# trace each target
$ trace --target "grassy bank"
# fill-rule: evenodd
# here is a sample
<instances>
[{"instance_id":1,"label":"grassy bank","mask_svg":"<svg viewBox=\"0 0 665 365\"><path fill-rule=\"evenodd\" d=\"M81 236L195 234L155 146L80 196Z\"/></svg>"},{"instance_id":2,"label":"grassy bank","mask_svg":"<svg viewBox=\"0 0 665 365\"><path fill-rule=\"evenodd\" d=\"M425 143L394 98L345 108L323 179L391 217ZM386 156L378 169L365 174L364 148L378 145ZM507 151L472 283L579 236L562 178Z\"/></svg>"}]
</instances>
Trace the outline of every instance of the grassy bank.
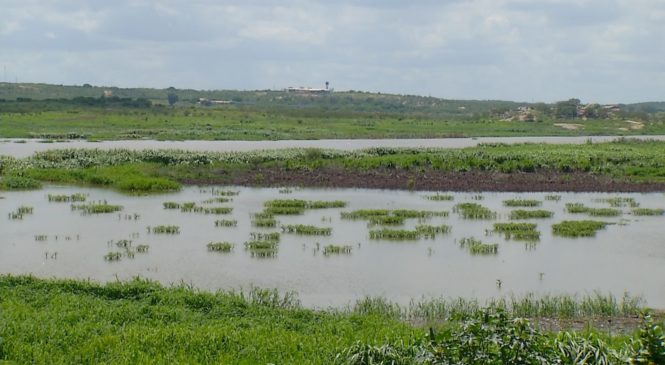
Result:
<instances>
[{"instance_id":1,"label":"grassy bank","mask_svg":"<svg viewBox=\"0 0 665 365\"><path fill-rule=\"evenodd\" d=\"M31 157L23 159L0 157L0 172L3 176L0 185L6 189L33 187L41 181L104 186L130 192L155 192L177 190L180 183L196 182L200 183L270 185L269 176L264 176L264 171L281 173L291 176L333 169L340 174L379 171L392 171L405 174L424 174L429 171L457 173L472 172L529 175L554 172L564 188L568 177L576 174L598 176L619 181L638 183L665 183L665 142L623 140L618 142L578 145L524 144L520 145L490 145L461 149L412 149L378 148L356 151L301 149L270 151L207 153L169 150L143 151L56 150L38 153ZM412 188L417 186L416 180L400 188ZM245 180L237 181L237 176L244 176Z\"/></svg>"},{"instance_id":2,"label":"grassy bank","mask_svg":"<svg viewBox=\"0 0 665 365\"><path fill-rule=\"evenodd\" d=\"M593 344L601 355L616 354L616 360L638 355L638 349L648 350L645 358L663 350L662 342L658 345L660 330L653 325L645 326L633 336L608 336L593 331L580 333L567 332L558 334L541 332L524 320L513 320L510 310L469 308L432 329L408 326L385 310L385 301L367 300L346 311L313 311L301 308L294 297L267 290L255 290L244 294L199 292L185 287L167 288L145 281L100 285L88 282L42 280L29 277L1 276L0 281L0 359L24 363L231 363L328 364L332 363L365 364L388 364L391 356L399 356L399 364L428 363L415 361L418 353L433 359L462 355L456 348L470 356L475 354L495 362L517 353L528 357L563 358L591 352L584 344ZM481 342L471 347L463 338L475 338ZM514 347L509 341L521 341L526 346Z\"/></svg>"}]
</instances>

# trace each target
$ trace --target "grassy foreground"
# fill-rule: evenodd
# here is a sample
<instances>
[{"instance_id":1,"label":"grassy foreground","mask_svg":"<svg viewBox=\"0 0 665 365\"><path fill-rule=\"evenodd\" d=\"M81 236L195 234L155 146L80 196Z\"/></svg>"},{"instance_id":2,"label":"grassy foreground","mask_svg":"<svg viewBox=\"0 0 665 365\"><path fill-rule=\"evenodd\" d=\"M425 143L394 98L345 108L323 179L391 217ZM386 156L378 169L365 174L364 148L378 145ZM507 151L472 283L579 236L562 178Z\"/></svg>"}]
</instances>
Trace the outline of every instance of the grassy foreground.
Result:
<instances>
[{"instance_id":1,"label":"grassy foreground","mask_svg":"<svg viewBox=\"0 0 665 365\"><path fill-rule=\"evenodd\" d=\"M301 308L291 295L282 296L271 290L254 290L248 293L206 293L183 287L164 288L154 283L137 280L125 283L113 283L103 286L88 282L65 280L43 280L30 277L0 276L0 361L44 364L73 363L200 363L267 364L445 364L452 363L475 364L545 364L556 363L661 364L665 356L665 345L661 327L647 319L635 336L611 336L592 331L551 333L541 332L526 320L513 318L510 312L500 309L475 309L453 316L449 322L428 329L410 326L386 314L375 301L365 301L352 311L314 311Z\"/></svg>"},{"instance_id":2,"label":"grassy foreground","mask_svg":"<svg viewBox=\"0 0 665 365\"><path fill-rule=\"evenodd\" d=\"M28 158L20 159L0 156L0 189L23 189L38 188L41 181L111 187L122 191L143 193L178 190L181 183L194 182L233 184L233 178L243 174L251 177L249 182L254 185L263 185L265 177L262 170L281 171L294 175L325 169L335 169L341 172L393 171L412 172L432 171L453 172L493 172L507 174L536 174L542 172L552 172L560 175L565 183L565 174L581 173L640 183L665 183L665 142L620 140L615 142L579 145L560 145L538 144L507 145L497 144L461 149L418 149L376 148L358 151L299 149L269 151L206 153L170 150L146 151L55 150L38 153Z\"/></svg>"}]
</instances>

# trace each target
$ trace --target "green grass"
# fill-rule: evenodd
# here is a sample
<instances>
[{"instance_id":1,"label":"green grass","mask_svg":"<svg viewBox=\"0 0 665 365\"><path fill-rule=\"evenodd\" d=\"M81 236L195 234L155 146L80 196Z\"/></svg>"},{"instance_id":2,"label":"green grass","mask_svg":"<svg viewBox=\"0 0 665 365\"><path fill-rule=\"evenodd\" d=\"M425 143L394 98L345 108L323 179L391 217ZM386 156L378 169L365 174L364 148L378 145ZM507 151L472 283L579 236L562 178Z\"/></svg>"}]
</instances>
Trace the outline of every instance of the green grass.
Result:
<instances>
[{"instance_id":1,"label":"green grass","mask_svg":"<svg viewBox=\"0 0 665 365\"><path fill-rule=\"evenodd\" d=\"M104 201L102 202L93 202L85 204L71 204L71 211L81 211L81 214L105 214L118 212L124 210L123 206L119 205L108 204L108 203Z\"/></svg>"},{"instance_id":2,"label":"green grass","mask_svg":"<svg viewBox=\"0 0 665 365\"><path fill-rule=\"evenodd\" d=\"M282 225L281 228L283 232L288 233L294 233L302 235L314 235L327 236L332 234L332 228L326 227L319 227L311 225L306 225L299 224L295 225Z\"/></svg>"},{"instance_id":3,"label":"green grass","mask_svg":"<svg viewBox=\"0 0 665 365\"><path fill-rule=\"evenodd\" d=\"M551 218L554 214L554 212L545 210L521 210L519 209L511 211L510 215L510 219L516 220L525 219L542 219Z\"/></svg>"},{"instance_id":4,"label":"green grass","mask_svg":"<svg viewBox=\"0 0 665 365\"><path fill-rule=\"evenodd\" d=\"M77 281L48 281L25 277L2 276L0 281L0 360L21 363L165 363L330 364L338 352L357 341L378 342L386 339L411 341L422 332L405 324L376 315L337 314L301 309L292 296L278 295L275 291L255 289L244 293L219 292L215 293L198 292L184 287L164 288L151 282L139 281L101 285Z\"/></svg>"},{"instance_id":5,"label":"green grass","mask_svg":"<svg viewBox=\"0 0 665 365\"><path fill-rule=\"evenodd\" d=\"M587 220L582 220L580 221L563 221L557 224L552 225L553 234L564 237L592 237L596 235L596 232L606 227L608 223L599 221Z\"/></svg>"},{"instance_id":6,"label":"green grass","mask_svg":"<svg viewBox=\"0 0 665 365\"><path fill-rule=\"evenodd\" d=\"M537 144L505 145L499 144L463 149L414 149L378 148L360 151L342 151L301 149L270 151L232 152L140 151L58 150L38 153L26 159L0 158L0 170L5 188L28 188L39 182L51 182L109 187L131 193L154 193L178 190L181 184L194 181L231 182L236 174L254 176L264 169L284 170L295 173L302 170L311 171L328 168L349 172L384 170L447 171L455 172L476 171L507 173L531 173L541 171L555 172L563 176L570 173L580 173L605 176L622 181L664 183L665 169L662 158L665 154L665 142L619 141L586 145L555 145ZM307 201L283 200L300 204L296 206L272 206L267 209L290 214L301 214ZM340 208L340 202L329 203ZM19 179L17 183L6 184Z\"/></svg>"},{"instance_id":7,"label":"green grass","mask_svg":"<svg viewBox=\"0 0 665 365\"><path fill-rule=\"evenodd\" d=\"M454 206L453 211L458 213L462 218L467 219L492 219L496 218L497 214L489 209L480 205L476 203L460 203Z\"/></svg>"},{"instance_id":8,"label":"green grass","mask_svg":"<svg viewBox=\"0 0 665 365\"><path fill-rule=\"evenodd\" d=\"M651 208L636 208L631 211L633 215L640 216L661 216L665 214L665 209L655 208L657 209Z\"/></svg>"},{"instance_id":9,"label":"green grass","mask_svg":"<svg viewBox=\"0 0 665 365\"><path fill-rule=\"evenodd\" d=\"M505 200L503 201L503 205L509 207L536 207L542 205L542 202L537 200L531 199L508 199L510 200Z\"/></svg>"},{"instance_id":10,"label":"green grass","mask_svg":"<svg viewBox=\"0 0 665 365\"><path fill-rule=\"evenodd\" d=\"M232 251L234 247L235 246L231 243L227 242L211 242L206 245L208 250L208 251L215 252L227 253Z\"/></svg>"},{"instance_id":11,"label":"green grass","mask_svg":"<svg viewBox=\"0 0 665 365\"><path fill-rule=\"evenodd\" d=\"M255 288L247 292L202 292L187 286L163 287L155 283L137 279L129 282L113 282L103 285L85 281L40 279L24 276L0 276L0 362L49 364L56 363L186 363L281 364L350 364L363 363L348 361L351 356L363 352L367 363L379 364L389 356L403 356L405 364L412 364L415 354L434 354L456 356L453 348L471 350L470 344L487 344L519 337L518 346L504 346L503 356L518 350L524 356L557 354L554 349L572 349L571 343L555 342L561 335L544 332L513 316L586 319L591 316L625 317L641 313L640 302L631 297L617 298L599 294L588 297L561 296L539 297L530 296L495 299L488 303L459 299L437 299L417 301L404 308L382 298L364 298L348 309L324 311L303 310L294 294ZM662 349L662 331L655 327L658 322L646 322L635 335L609 336L595 331L565 332L581 340L600 336L605 340L599 348L601 356L611 350L627 356L636 353L630 349L651 349L639 352L644 364ZM403 319L420 319L439 324L423 328L409 326ZM495 354L495 346L477 346L469 354ZM511 363L493 358L493 363Z\"/></svg>"},{"instance_id":12,"label":"green grass","mask_svg":"<svg viewBox=\"0 0 665 365\"><path fill-rule=\"evenodd\" d=\"M484 243L480 240L473 237L467 237L460 239L459 244L461 248L465 249L472 255L494 255L498 254L498 244L492 244Z\"/></svg>"}]
</instances>

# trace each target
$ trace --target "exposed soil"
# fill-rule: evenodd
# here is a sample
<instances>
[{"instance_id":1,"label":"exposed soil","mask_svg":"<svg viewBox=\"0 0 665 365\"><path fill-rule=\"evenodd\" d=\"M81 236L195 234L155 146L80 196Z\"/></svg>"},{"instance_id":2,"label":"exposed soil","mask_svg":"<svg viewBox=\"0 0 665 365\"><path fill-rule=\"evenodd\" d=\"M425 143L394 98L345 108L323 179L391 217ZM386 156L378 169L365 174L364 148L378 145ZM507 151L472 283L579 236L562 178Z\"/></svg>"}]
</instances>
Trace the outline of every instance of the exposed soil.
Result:
<instances>
[{"instance_id":1,"label":"exposed soil","mask_svg":"<svg viewBox=\"0 0 665 365\"><path fill-rule=\"evenodd\" d=\"M228 184L248 186L287 186L394 189L403 189L441 191L458 191L551 192L646 192L665 191L665 183L646 183L632 182L584 173L564 173L553 171L542 171L530 173L503 173L482 171L464 172L455 172L426 169L411 170L395 169L379 169L367 171L346 170L339 168L324 168L312 170L288 170L281 168L259 168L247 171L233 171L217 170L209 172L206 177L186 179L181 182L188 184Z\"/></svg>"}]
</instances>

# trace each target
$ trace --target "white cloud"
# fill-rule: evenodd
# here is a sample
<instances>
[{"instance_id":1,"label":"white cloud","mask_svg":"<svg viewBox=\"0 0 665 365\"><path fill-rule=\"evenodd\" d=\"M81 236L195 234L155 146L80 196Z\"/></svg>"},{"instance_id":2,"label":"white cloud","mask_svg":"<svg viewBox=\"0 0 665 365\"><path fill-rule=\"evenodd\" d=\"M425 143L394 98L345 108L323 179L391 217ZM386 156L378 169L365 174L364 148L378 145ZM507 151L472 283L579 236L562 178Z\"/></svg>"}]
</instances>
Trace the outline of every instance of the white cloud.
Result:
<instances>
[{"instance_id":1,"label":"white cloud","mask_svg":"<svg viewBox=\"0 0 665 365\"><path fill-rule=\"evenodd\" d=\"M665 51L659 46L665 38L665 2L649 0L482 0L460 1L358 1L250 0L242 2L204 0L192 2L154 2L140 1L88 2L75 0L63 1L4 1L0 17L0 64L23 80L81 84L85 82L137 86L212 88L265 88L330 81L338 88L432 95L454 98L479 98L550 101L572 97L602 101L632 101L663 98L661 92L665 66Z\"/></svg>"}]
</instances>

